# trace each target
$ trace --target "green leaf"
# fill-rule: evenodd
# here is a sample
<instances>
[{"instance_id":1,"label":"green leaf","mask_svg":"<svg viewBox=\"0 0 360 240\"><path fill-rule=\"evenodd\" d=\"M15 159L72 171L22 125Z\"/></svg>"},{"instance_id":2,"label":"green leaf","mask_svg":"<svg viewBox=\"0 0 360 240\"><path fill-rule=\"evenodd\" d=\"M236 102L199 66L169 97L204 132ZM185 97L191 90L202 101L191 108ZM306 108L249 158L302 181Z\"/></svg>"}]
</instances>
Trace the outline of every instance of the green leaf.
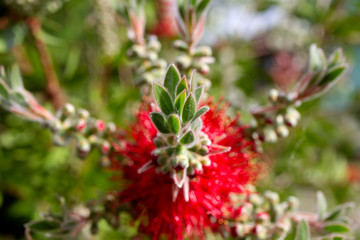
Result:
<instances>
[{"instance_id":1,"label":"green leaf","mask_svg":"<svg viewBox=\"0 0 360 240\"><path fill-rule=\"evenodd\" d=\"M312 44L310 48L310 71L315 71L313 72L321 71L322 69L326 67L326 58L324 52L314 44Z\"/></svg>"},{"instance_id":2,"label":"green leaf","mask_svg":"<svg viewBox=\"0 0 360 240\"><path fill-rule=\"evenodd\" d=\"M196 75L196 70L193 70L190 78L190 91L193 92L194 92L197 84L195 77Z\"/></svg>"},{"instance_id":3,"label":"green leaf","mask_svg":"<svg viewBox=\"0 0 360 240\"><path fill-rule=\"evenodd\" d=\"M322 220L324 217L327 211L327 203L326 199L324 195L321 191L318 191L317 194L317 208L318 216L319 220Z\"/></svg>"},{"instance_id":4,"label":"green leaf","mask_svg":"<svg viewBox=\"0 0 360 240\"><path fill-rule=\"evenodd\" d=\"M0 81L0 97L2 97L6 100L9 100L9 90L7 86L3 80L1 78Z\"/></svg>"},{"instance_id":5,"label":"green leaf","mask_svg":"<svg viewBox=\"0 0 360 240\"><path fill-rule=\"evenodd\" d=\"M339 223L331 223L327 225L324 229L329 232L334 233L345 233L350 231L350 228L347 226L343 224Z\"/></svg>"},{"instance_id":6,"label":"green leaf","mask_svg":"<svg viewBox=\"0 0 360 240\"><path fill-rule=\"evenodd\" d=\"M319 85L321 86L322 85L329 83L333 81L337 78L343 73L346 68L345 66L341 66L341 67L336 68L328 72L322 80Z\"/></svg>"},{"instance_id":7,"label":"green leaf","mask_svg":"<svg viewBox=\"0 0 360 240\"><path fill-rule=\"evenodd\" d=\"M193 121L194 121L200 117L208 111L209 111L210 108L208 106L204 106L200 108L195 114L192 120Z\"/></svg>"},{"instance_id":8,"label":"green leaf","mask_svg":"<svg viewBox=\"0 0 360 240\"><path fill-rule=\"evenodd\" d=\"M196 9L197 14L201 14L203 12L210 2L210 0L202 0L198 5Z\"/></svg>"},{"instance_id":9,"label":"green leaf","mask_svg":"<svg viewBox=\"0 0 360 240\"><path fill-rule=\"evenodd\" d=\"M172 113L173 113L174 109L173 104L171 98L169 94L164 87L159 84L155 82L153 82L153 88L155 99L159 107L164 114L168 115Z\"/></svg>"},{"instance_id":10,"label":"green leaf","mask_svg":"<svg viewBox=\"0 0 360 240\"><path fill-rule=\"evenodd\" d=\"M200 85L202 86L196 87L195 92L196 102L199 103L201 97L204 91L205 86L204 85Z\"/></svg>"},{"instance_id":11,"label":"green leaf","mask_svg":"<svg viewBox=\"0 0 360 240\"><path fill-rule=\"evenodd\" d=\"M176 90L176 95L178 95L184 90L188 91L188 85L187 87L186 77L184 76L178 84Z\"/></svg>"},{"instance_id":12,"label":"green leaf","mask_svg":"<svg viewBox=\"0 0 360 240\"><path fill-rule=\"evenodd\" d=\"M195 138L194 132L192 130L188 131L180 140L180 143L184 145L188 145L194 142Z\"/></svg>"},{"instance_id":13,"label":"green leaf","mask_svg":"<svg viewBox=\"0 0 360 240\"><path fill-rule=\"evenodd\" d=\"M42 232L46 232L51 231L58 230L60 227L59 223L54 222L52 221L45 220L41 220L37 221L31 222L25 225L33 231Z\"/></svg>"},{"instance_id":14,"label":"green leaf","mask_svg":"<svg viewBox=\"0 0 360 240\"><path fill-rule=\"evenodd\" d=\"M167 72L165 77L164 84L165 88L167 89L172 99L175 99L176 93L176 88L181 79L180 74L178 70L174 64L172 64L168 67Z\"/></svg>"},{"instance_id":15,"label":"green leaf","mask_svg":"<svg viewBox=\"0 0 360 240\"><path fill-rule=\"evenodd\" d=\"M19 92L14 92L10 95L10 99L16 103L22 106L28 106L27 100L26 99L23 94L22 94Z\"/></svg>"},{"instance_id":16,"label":"green leaf","mask_svg":"<svg viewBox=\"0 0 360 240\"><path fill-rule=\"evenodd\" d=\"M177 113L178 111L178 113L180 117L183 109L183 108L186 98L186 90L185 90L180 94L179 94L175 101L175 106Z\"/></svg>"},{"instance_id":17,"label":"green leaf","mask_svg":"<svg viewBox=\"0 0 360 240\"><path fill-rule=\"evenodd\" d=\"M196 101L194 96L191 92L190 94L187 98L184 105L182 112L182 122L185 123L189 122L194 116L195 115L196 107Z\"/></svg>"},{"instance_id":18,"label":"green leaf","mask_svg":"<svg viewBox=\"0 0 360 240\"><path fill-rule=\"evenodd\" d=\"M178 134L180 130L181 125L179 116L177 114L173 114L169 116L168 120L168 124L170 131L176 134Z\"/></svg>"},{"instance_id":19,"label":"green leaf","mask_svg":"<svg viewBox=\"0 0 360 240\"><path fill-rule=\"evenodd\" d=\"M347 203L337 206L335 209L328 213L325 219L326 222L333 221L343 216L347 216L350 212L355 206L355 204L350 202L351 203Z\"/></svg>"},{"instance_id":20,"label":"green leaf","mask_svg":"<svg viewBox=\"0 0 360 240\"><path fill-rule=\"evenodd\" d=\"M331 239L333 240L344 240L345 238L344 237L336 236Z\"/></svg>"},{"instance_id":21,"label":"green leaf","mask_svg":"<svg viewBox=\"0 0 360 240\"><path fill-rule=\"evenodd\" d=\"M301 221L298 226L296 237L296 240L309 240L311 239L310 234L308 223L304 220L301 220Z\"/></svg>"},{"instance_id":22,"label":"green leaf","mask_svg":"<svg viewBox=\"0 0 360 240\"><path fill-rule=\"evenodd\" d=\"M19 67L17 66L19 65L13 65L11 68L11 85L12 89L23 89L23 83Z\"/></svg>"},{"instance_id":23,"label":"green leaf","mask_svg":"<svg viewBox=\"0 0 360 240\"><path fill-rule=\"evenodd\" d=\"M167 123L166 118L160 113L156 112L152 112L151 114L150 112L150 117L152 121L158 130L159 131L162 133L166 133L164 134L170 133Z\"/></svg>"}]
</instances>

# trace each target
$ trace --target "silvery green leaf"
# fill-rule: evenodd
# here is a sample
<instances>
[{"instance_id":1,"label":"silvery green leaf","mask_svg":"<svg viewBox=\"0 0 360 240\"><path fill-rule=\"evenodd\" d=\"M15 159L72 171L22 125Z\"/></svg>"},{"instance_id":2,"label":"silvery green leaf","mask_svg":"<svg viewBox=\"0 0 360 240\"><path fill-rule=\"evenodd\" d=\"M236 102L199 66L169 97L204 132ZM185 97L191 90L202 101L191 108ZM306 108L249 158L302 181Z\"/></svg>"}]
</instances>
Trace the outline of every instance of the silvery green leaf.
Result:
<instances>
[{"instance_id":1,"label":"silvery green leaf","mask_svg":"<svg viewBox=\"0 0 360 240\"><path fill-rule=\"evenodd\" d=\"M13 65L11 68L11 85L12 89L23 89L23 83L19 67L18 65Z\"/></svg>"},{"instance_id":2,"label":"silvery green leaf","mask_svg":"<svg viewBox=\"0 0 360 240\"><path fill-rule=\"evenodd\" d=\"M165 134L170 133L166 119L161 113L156 112L152 112L151 114L150 112L150 117L152 121L156 127L158 131Z\"/></svg>"},{"instance_id":3,"label":"silvery green leaf","mask_svg":"<svg viewBox=\"0 0 360 240\"><path fill-rule=\"evenodd\" d=\"M9 90L7 86L4 81L0 78L0 97L4 98L5 100L9 100Z\"/></svg>"},{"instance_id":4,"label":"silvery green leaf","mask_svg":"<svg viewBox=\"0 0 360 240\"><path fill-rule=\"evenodd\" d=\"M52 221L46 220L37 220L39 221L34 221L26 224L26 227L30 229L32 230L30 231L42 232L46 232L55 231L60 229L60 224Z\"/></svg>"},{"instance_id":5,"label":"silvery green leaf","mask_svg":"<svg viewBox=\"0 0 360 240\"><path fill-rule=\"evenodd\" d=\"M338 223L334 222L336 223L329 223L323 228L327 231L333 233L345 233L350 231L350 230L349 226L346 225L342 223Z\"/></svg>"},{"instance_id":6,"label":"silvery green leaf","mask_svg":"<svg viewBox=\"0 0 360 240\"><path fill-rule=\"evenodd\" d=\"M196 109L196 101L194 96L191 92L190 94L187 98L184 104L181 116L182 116L182 122L185 123L189 122L189 121L194 117Z\"/></svg>"},{"instance_id":7,"label":"silvery green leaf","mask_svg":"<svg viewBox=\"0 0 360 240\"><path fill-rule=\"evenodd\" d=\"M296 240L309 240L311 239L310 234L308 223L304 220L301 220L301 221L298 226L296 237Z\"/></svg>"},{"instance_id":8,"label":"silvery green leaf","mask_svg":"<svg viewBox=\"0 0 360 240\"><path fill-rule=\"evenodd\" d=\"M312 44L310 48L310 71L315 71L313 72L321 71L325 66L326 68L326 60L324 52L314 44Z\"/></svg>"},{"instance_id":9,"label":"silvery green leaf","mask_svg":"<svg viewBox=\"0 0 360 240\"><path fill-rule=\"evenodd\" d=\"M319 84L320 86L323 85L327 84L333 81L336 81L337 78L339 78L346 68L346 66L345 65L341 65L343 66L335 67L334 68L329 70L323 78Z\"/></svg>"},{"instance_id":10,"label":"silvery green leaf","mask_svg":"<svg viewBox=\"0 0 360 240\"><path fill-rule=\"evenodd\" d=\"M193 70L190 78L190 91L194 93L195 91L195 90L197 83L195 78L196 76L196 70Z\"/></svg>"},{"instance_id":11,"label":"silvery green leaf","mask_svg":"<svg viewBox=\"0 0 360 240\"><path fill-rule=\"evenodd\" d=\"M153 82L153 88L155 99L159 107L164 114L168 115L174 112L174 109L173 104L171 98L169 94L165 88L159 84L155 82Z\"/></svg>"},{"instance_id":12,"label":"silvery green leaf","mask_svg":"<svg viewBox=\"0 0 360 240\"><path fill-rule=\"evenodd\" d=\"M174 64L171 64L168 68L165 76L164 85L165 87L168 91L172 99L175 99L176 95L176 88L181 79L180 74L178 70Z\"/></svg>"},{"instance_id":13,"label":"silvery green leaf","mask_svg":"<svg viewBox=\"0 0 360 240\"><path fill-rule=\"evenodd\" d=\"M178 134L180 130L181 126L181 124L179 116L177 114L173 114L169 116L168 120L168 124L170 131L176 134Z\"/></svg>"},{"instance_id":14,"label":"silvery green leaf","mask_svg":"<svg viewBox=\"0 0 360 240\"><path fill-rule=\"evenodd\" d=\"M180 143L184 145L188 145L194 142L195 138L194 132L191 130L189 131L185 134L184 135L180 140Z\"/></svg>"},{"instance_id":15,"label":"silvery green leaf","mask_svg":"<svg viewBox=\"0 0 360 240\"><path fill-rule=\"evenodd\" d=\"M342 49L338 49L336 50L332 53L328 59L328 68L330 68L338 64L339 63L341 63L344 59L343 53Z\"/></svg>"},{"instance_id":16,"label":"silvery green leaf","mask_svg":"<svg viewBox=\"0 0 360 240\"><path fill-rule=\"evenodd\" d=\"M196 101L198 104L204 91L205 86L203 85L200 86L195 88L195 93Z\"/></svg>"},{"instance_id":17,"label":"silvery green leaf","mask_svg":"<svg viewBox=\"0 0 360 240\"><path fill-rule=\"evenodd\" d=\"M175 101L175 108L179 115L180 117L183 109L183 108L186 98L186 90L183 91L183 92L179 94Z\"/></svg>"},{"instance_id":18,"label":"silvery green leaf","mask_svg":"<svg viewBox=\"0 0 360 240\"><path fill-rule=\"evenodd\" d=\"M209 111L210 108L208 106L204 106L200 108L195 114L192 120L193 121L194 121L200 117L208 111Z\"/></svg>"},{"instance_id":19,"label":"silvery green leaf","mask_svg":"<svg viewBox=\"0 0 360 240\"><path fill-rule=\"evenodd\" d=\"M200 14L204 11L210 2L210 0L203 0L200 2L199 3L196 9L196 13L199 15Z\"/></svg>"},{"instance_id":20,"label":"silvery green leaf","mask_svg":"<svg viewBox=\"0 0 360 240\"><path fill-rule=\"evenodd\" d=\"M327 203L326 199L324 195L321 191L318 191L317 194L317 208L318 216L319 220L322 220L324 217L327 211Z\"/></svg>"},{"instance_id":21,"label":"silvery green leaf","mask_svg":"<svg viewBox=\"0 0 360 240\"><path fill-rule=\"evenodd\" d=\"M184 76L178 84L176 90L176 95L178 95L184 90L188 91L188 88L185 76Z\"/></svg>"},{"instance_id":22,"label":"silvery green leaf","mask_svg":"<svg viewBox=\"0 0 360 240\"><path fill-rule=\"evenodd\" d=\"M10 95L10 99L14 102L22 106L27 106L28 104L26 99L23 94L22 94L19 92L14 92Z\"/></svg>"}]
</instances>

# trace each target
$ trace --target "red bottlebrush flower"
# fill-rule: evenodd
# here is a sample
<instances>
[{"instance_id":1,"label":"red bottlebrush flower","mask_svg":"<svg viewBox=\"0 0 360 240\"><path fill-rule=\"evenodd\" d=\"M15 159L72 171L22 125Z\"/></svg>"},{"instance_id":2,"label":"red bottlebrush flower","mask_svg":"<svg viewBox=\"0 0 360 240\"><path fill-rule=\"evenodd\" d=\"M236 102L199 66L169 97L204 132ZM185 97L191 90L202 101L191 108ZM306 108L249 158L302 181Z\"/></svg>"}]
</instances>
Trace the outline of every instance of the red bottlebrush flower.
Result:
<instances>
[{"instance_id":1,"label":"red bottlebrush flower","mask_svg":"<svg viewBox=\"0 0 360 240\"><path fill-rule=\"evenodd\" d=\"M237 119L231 120L225 113L226 105L222 104L217 106L210 101L210 110L202 117L203 123L202 131L207 134L214 145L214 150L219 145L232 147L228 152L210 156L211 165L203 168L202 173L190 178L189 187L189 201L185 200L184 195L186 183L183 188L184 192L180 189L179 195L174 201L172 197L175 184L169 175L157 172L155 168L151 168L139 175L138 170L155 157L151 154L155 147L153 140L157 133L156 129L149 117L149 108L143 107L137 115L137 120L130 133L132 139L123 141L123 147L115 146L116 152L113 157L113 169L121 168L124 179L129 183L125 189L119 193L120 202L129 202L133 204L135 217L141 220L140 231L152 236L152 239L158 239L163 235L170 239L182 240L185 236L204 238L204 229L214 227L214 220L222 217L222 210L229 202L229 193L246 193L244 186L254 181L259 170L253 159L256 154L253 150L254 143L245 139L243 132L244 128L237 125ZM114 159L117 155L126 156L129 160L128 165L120 167Z\"/></svg>"}]
</instances>

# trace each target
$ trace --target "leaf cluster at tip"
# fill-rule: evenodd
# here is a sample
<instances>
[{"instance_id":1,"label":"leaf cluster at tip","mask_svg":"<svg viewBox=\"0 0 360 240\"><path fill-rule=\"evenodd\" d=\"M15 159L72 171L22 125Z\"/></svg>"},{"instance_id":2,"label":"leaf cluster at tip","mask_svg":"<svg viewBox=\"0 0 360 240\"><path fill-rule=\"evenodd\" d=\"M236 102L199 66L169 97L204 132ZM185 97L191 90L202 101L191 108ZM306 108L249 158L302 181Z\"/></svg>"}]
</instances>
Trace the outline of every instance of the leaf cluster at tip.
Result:
<instances>
[{"instance_id":1,"label":"leaf cluster at tip","mask_svg":"<svg viewBox=\"0 0 360 240\"><path fill-rule=\"evenodd\" d=\"M194 72L192 75L189 84L185 76L181 78L180 74L177 68L173 63L168 68L165 76L163 85L157 82L153 82L153 91L155 100L161 112L151 112L150 117L158 131L164 134L179 134L181 130L190 125L190 127L183 135L180 140L180 144L189 144L194 141L195 138L193 126L197 126L196 121L209 110L209 106L204 106L199 109L198 108L201 97L204 91L204 86L196 86L195 77Z\"/></svg>"}]
</instances>

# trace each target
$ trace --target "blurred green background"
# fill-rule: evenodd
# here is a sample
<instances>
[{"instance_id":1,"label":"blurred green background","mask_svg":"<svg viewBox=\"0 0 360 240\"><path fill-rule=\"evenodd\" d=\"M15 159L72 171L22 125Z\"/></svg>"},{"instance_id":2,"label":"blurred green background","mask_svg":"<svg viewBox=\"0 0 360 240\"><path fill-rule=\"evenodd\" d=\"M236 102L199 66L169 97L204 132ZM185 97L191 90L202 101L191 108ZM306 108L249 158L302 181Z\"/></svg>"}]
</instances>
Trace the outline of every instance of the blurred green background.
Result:
<instances>
[{"instance_id":1,"label":"blurred green background","mask_svg":"<svg viewBox=\"0 0 360 240\"><path fill-rule=\"evenodd\" d=\"M321 99L303 104L300 109L302 119L299 125L291 131L290 137L265 146L264 154L265 172L258 183L258 188L275 190L283 196L294 195L300 197L302 209L315 210L314 201L317 190L322 190L329 199L331 206L348 201L359 202L360 196L360 40L360 2L356 0L255 0L214 0L209 11L207 26L202 44L212 45L216 59L208 76L212 81L211 94L218 98L223 95L232 105L232 112L241 111L244 123L249 122L249 108L259 103L263 105L268 90L274 86L286 90L298 79L306 68L309 45L314 42L328 53L338 47L342 47L350 63L350 68L343 80ZM125 55L129 45L126 23L116 9L124 2L120 0L66 0L50 0L43 4L41 0L26 1L12 0L0 0L0 64L7 66L15 62L20 65L26 88L35 94L38 100L49 109L55 110L46 94L46 79L37 47L27 21L29 17L36 17L42 23L41 38L48 48L54 64L55 70L67 100L76 106L88 109L92 115L115 123L120 127L126 128L138 106L141 98L133 83L131 63ZM108 180L112 174L99 167L98 153L94 152L84 161L77 159L71 146L63 148L53 146L50 133L37 124L27 122L0 109L0 240L24 239L23 224L40 217L39 212L58 208L57 196L64 196L71 206L79 206L86 201L99 198L112 189L117 189L117 183ZM137 231L130 226L129 216L124 215L122 226L119 230L112 230L104 222L100 226L100 233L95 239L130 239ZM155 28L159 14L158 1L147 1L146 8L148 32ZM162 57L171 62L176 56L170 44L174 38L162 37ZM359 227L360 209L358 205L352 216ZM92 239L87 235L83 239Z\"/></svg>"}]
</instances>

